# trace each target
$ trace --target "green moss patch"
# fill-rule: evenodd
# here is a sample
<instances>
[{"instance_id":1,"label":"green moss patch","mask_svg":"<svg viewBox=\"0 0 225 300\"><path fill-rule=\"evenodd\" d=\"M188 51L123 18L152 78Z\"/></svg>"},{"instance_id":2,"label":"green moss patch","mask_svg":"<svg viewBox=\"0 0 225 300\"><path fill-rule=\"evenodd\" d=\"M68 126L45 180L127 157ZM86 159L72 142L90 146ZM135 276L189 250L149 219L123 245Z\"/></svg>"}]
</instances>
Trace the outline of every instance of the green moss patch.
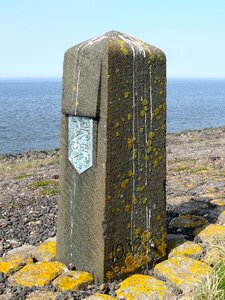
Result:
<instances>
[{"instance_id":1,"label":"green moss patch","mask_svg":"<svg viewBox=\"0 0 225 300\"><path fill-rule=\"evenodd\" d=\"M55 195L59 193L58 182L53 180L41 180L32 183L28 185L28 188L33 190L41 188L40 189L40 193L45 196L51 196Z\"/></svg>"}]
</instances>

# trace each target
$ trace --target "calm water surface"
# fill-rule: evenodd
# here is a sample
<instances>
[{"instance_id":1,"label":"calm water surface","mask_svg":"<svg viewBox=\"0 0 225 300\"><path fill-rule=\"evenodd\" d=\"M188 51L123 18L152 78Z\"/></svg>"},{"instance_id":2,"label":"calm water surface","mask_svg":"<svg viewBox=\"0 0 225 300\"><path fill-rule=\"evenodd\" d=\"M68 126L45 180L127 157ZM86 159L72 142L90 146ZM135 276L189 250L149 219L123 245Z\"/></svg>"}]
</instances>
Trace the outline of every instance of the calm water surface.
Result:
<instances>
[{"instance_id":1,"label":"calm water surface","mask_svg":"<svg viewBox=\"0 0 225 300\"><path fill-rule=\"evenodd\" d=\"M59 147L60 117L61 97L61 80L0 80L0 153L15 153L24 152L29 150L52 149ZM168 132L178 132L190 129L199 129L211 127L225 126L225 80L184 80L168 79L167 98L167 128Z\"/></svg>"}]
</instances>

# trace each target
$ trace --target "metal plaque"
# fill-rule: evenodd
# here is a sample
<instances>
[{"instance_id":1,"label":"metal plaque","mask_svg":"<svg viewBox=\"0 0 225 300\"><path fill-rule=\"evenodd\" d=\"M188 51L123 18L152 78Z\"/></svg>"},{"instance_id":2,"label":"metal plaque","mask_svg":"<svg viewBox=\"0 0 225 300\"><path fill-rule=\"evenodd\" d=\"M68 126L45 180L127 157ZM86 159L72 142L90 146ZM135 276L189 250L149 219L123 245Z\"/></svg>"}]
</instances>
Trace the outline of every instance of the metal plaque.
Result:
<instances>
[{"instance_id":1,"label":"metal plaque","mask_svg":"<svg viewBox=\"0 0 225 300\"><path fill-rule=\"evenodd\" d=\"M80 174L82 173L92 166L93 139L93 120L92 118L77 116L68 116L68 158L78 173Z\"/></svg>"}]
</instances>

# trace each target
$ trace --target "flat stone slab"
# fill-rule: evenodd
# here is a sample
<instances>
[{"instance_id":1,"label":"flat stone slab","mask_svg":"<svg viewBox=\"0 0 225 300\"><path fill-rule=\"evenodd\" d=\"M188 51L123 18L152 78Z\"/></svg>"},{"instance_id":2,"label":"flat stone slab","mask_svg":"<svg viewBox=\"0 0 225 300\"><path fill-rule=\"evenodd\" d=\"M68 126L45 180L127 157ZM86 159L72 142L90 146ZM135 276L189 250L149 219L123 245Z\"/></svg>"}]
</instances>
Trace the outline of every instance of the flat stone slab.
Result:
<instances>
[{"instance_id":1,"label":"flat stone slab","mask_svg":"<svg viewBox=\"0 0 225 300\"><path fill-rule=\"evenodd\" d=\"M97 294L91 296L87 298L84 299L87 300L110 300L119 299L108 295L102 294L97 293Z\"/></svg>"},{"instance_id":2,"label":"flat stone slab","mask_svg":"<svg viewBox=\"0 0 225 300\"><path fill-rule=\"evenodd\" d=\"M172 219L169 224L169 227L172 228L188 228L192 229L208 224L208 222L204 217L196 215L192 215L186 214L188 215L181 215L177 217Z\"/></svg>"},{"instance_id":3,"label":"flat stone slab","mask_svg":"<svg viewBox=\"0 0 225 300\"><path fill-rule=\"evenodd\" d=\"M39 246L37 248L33 253L33 257L38 261L54 261L56 257L56 241L45 241Z\"/></svg>"},{"instance_id":4,"label":"flat stone slab","mask_svg":"<svg viewBox=\"0 0 225 300\"><path fill-rule=\"evenodd\" d=\"M55 300L58 298L56 297L60 295L60 293L48 291L38 291L31 293L27 298L26 296L26 300L38 300L42 299L49 300Z\"/></svg>"},{"instance_id":5,"label":"flat stone slab","mask_svg":"<svg viewBox=\"0 0 225 300\"><path fill-rule=\"evenodd\" d=\"M27 287L42 286L46 285L47 284L54 279L63 272L67 271L68 270L66 266L62 263L56 262L40 262L33 264L29 264L24 267L19 271L12 275L9 279L9 283L12 285L19 285Z\"/></svg>"},{"instance_id":6,"label":"flat stone slab","mask_svg":"<svg viewBox=\"0 0 225 300\"><path fill-rule=\"evenodd\" d=\"M73 290L73 291L86 288L88 285L93 283L94 280L93 275L87 272L75 271L67 271L58 277L53 281L53 285L57 287L58 287L58 289L62 291L69 290Z\"/></svg>"},{"instance_id":7,"label":"flat stone slab","mask_svg":"<svg viewBox=\"0 0 225 300\"><path fill-rule=\"evenodd\" d=\"M186 241L186 242L181 245L180 245L173 249L172 250L169 254L168 258L175 257L183 256L190 257L195 259L199 259L203 253L203 247L195 243L190 241Z\"/></svg>"},{"instance_id":8,"label":"flat stone slab","mask_svg":"<svg viewBox=\"0 0 225 300\"><path fill-rule=\"evenodd\" d=\"M204 263L191 258L189 258L182 256L184 257L174 257L160 263L155 266L154 271L155 275L159 278L165 281L173 287L180 289L184 291L188 291L193 289L195 285L205 280L208 274L212 273L212 268Z\"/></svg>"},{"instance_id":9,"label":"flat stone slab","mask_svg":"<svg viewBox=\"0 0 225 300\"><path fill-rule=\"evenodd\" d=\"M21 268L23 266L29 263L29 264L33 263L33 260L31 254L35 247L30 245L24 245L22 246L14 249L8 252L8 254L0 259L0 272L1 272L7 275L7 274L11 272L15 272Z\"/></svg>"},{"instance_id":10,"label":"flat stone slab","mask_svg":"<svg viewBox=\"0 0 225 300\"><path fill-rule=\"evenodd\" d=\"M155 278L151 276L145 275L141 275L137 274L129 277L120 283L120 287L119 288L116 292L117 297L121 298L130 299L140 300L155 299L166 299L166 296L168 292L168 288L164 282Z\"/></svg>"},{"instance_id":11,"label":"flat stone slab","mask_svg":"<svg viewBox=\"0 0 225 300\"><path fill-rule=\"evenodd\" d=\"M214 242L215 244L217 239L218 241L222 238L225 238L225 226L221 225L214 224L210 224L197 234L195 238L196 241L201 241L202 243L209 244L213 242Z\"/></svg>"}]
</instances>

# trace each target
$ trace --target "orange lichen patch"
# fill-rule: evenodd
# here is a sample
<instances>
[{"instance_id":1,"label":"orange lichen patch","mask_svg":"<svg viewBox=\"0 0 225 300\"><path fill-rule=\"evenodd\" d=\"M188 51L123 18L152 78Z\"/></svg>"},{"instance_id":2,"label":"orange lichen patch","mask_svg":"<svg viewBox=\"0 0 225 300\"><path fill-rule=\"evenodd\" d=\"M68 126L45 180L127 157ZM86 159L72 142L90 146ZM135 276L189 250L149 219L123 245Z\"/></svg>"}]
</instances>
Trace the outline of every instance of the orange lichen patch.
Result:
<instances>
[{"instance_id":1,"label":"orange lichen patch","mask_svg":"<svg viewBox=\"0 0 225 300\"><path fill-rule=\"evenodd\" d=\"M53 281L53 285L57 287L60 291L71 290L77 290L85 288L90 284L92 284L93 280L94 280L93 276L89 273L88 272L74 271L67 271L58 277Z\"/></svg>"},{"instance_id":2,"label":"orange lichen patch","mask_svg":"<svg viewBox=\"0 0 225 300\"><path fill-rule=\"evenodd\" d=\"M180 245L172 250L169 254L169 258L173 257L184 256L193 258L197 259L201 258L200 257L203 253L203 248L199 245L193 242L189 241L188 241Z\"/></svg>"},{"instance_id":3,"label":"orange lichen patch","mask_svg":"<svg viewBox=\"0 0 225 300\"><path fill-rule=\"evenodd\" d=\"M152 276L135 274L129 277L120 283L119 289L116 292L117 297L121 298L125 298L126 300L130 300L155 299L165 299L168 289L168 288L164 282L153 277Z\"/></svg>"},{"instance_id":4,"label":"orange lichen patch","mask_svg":"<svg viewBox=\"0 0 225 300\"><path fill-rule=\"evenodd\" d=\"M127 179L123 180L121 184L121 188L126 189L127 189L127 184L128 186L129 181L130 180Z\"/></svg>"},{"instance_id":5,"label":"orange lichen patch","mask_svg":"<svg viewBox=\"0 0 225 300\"><path fill-rule=\"evenodd\" d=\"M218 239L225 238L225 226L221 225L213 224L211 224L206 227L200 232L196 235L195 239L199 240L200 238L201 242L208 244L212 242L212 241L216 241Z\"/></svg>"},{"instance_id":6,"label":"orange lichen patch","mask_svg":"<svg viewBox=\"0 0 225 300\"><path fill-rule=\"evenodd\" d=\"M60 294L59 292L43 291L36 291L32 293L27 297L26 296L26 300L39 300L41 299L56 300L57 298Z\"/></svg>"},{"instance_id":7,"label":"orange lichen patch","mask_svg":"<svg viewBox=\"0 0 225 300\"><path fill-rule=\"evenodd\" d=\"M67 270L66 266L62 263L56 262L40 262L33 264L29 264L24 267L19 271L12 275L9 280L13 284L15 284L27 287L39 286L43 286L47 284L52 280L55 279L58 275Z\"/></svg>"},{"instance_id":8,"label":"orange lichen patch","mask_svg":"<svg viewBox=\"0 0 225 300\"><path fill-rule=\"evenodd\" d=\"M207 275L212 274L212 268L206 264L197 260L183 256L184 257L174 257L160 263L156 265L154 271L155 275L173 285L174 286L183 290L188 290L193 288L196 283L199 283L206 279Z\"/></svg>"},{"instance_id":9,"label":"orange lichen patch","mask_svg":"<svg viewBox=\"0 0 225 300\"><path fill-rule=\"evenodd\" d=\"M146 243L150 240L152 235L151 232L150 232L146 230L142 233L142 243Z\"/></svg>"},{"instance_id":10,"label":"orange lichen patch","mask_svg":"<svg viewBox=\"0 0 225 300\"><path fill-rule=\"evenodd\" d=\"M84 299L87 300L110 300L119 299L105 294L101 294L97 293L87 298Z\"/></svg>"},{"instance_id":11,"label":"orange lichen patch","mask_svg":"<svg viewBox=\"0 0 225 300\"><path fill-rule=\"evenodd\" d=\"M150 260L150 258L145 254L135 255L135 256L129 253L128 254L125 259L125 265L123 269L121 270L121 274L133 272L141 267L145 265L147 265Z\"/></svg>"},{"instance_id":12,"label":"orange lichen patch","mask_svg":"<svg viewBox=\"0 0 225 300\"><path fill-rule=\"evenodd\" d=\"M134 137L130 138L127 138L127 143L128 149L132 149L133 147L133 145L136 140L136 138Z\"/></svg>"},{"instance_id":13,"label":"orange lichen patch","mask_svg":"<svg viewBox=\"0 0 225 300\"><path fill-rule=\"evenodd\" d=\"M114 274L112 271L108 271L106 274L107 279L109 279L109 280L113 278Z\"/></svg>"},{"instance_id":14,"label":"orange lichen patch","mask_svg":"<svg viewBox=\"0 0 225 300\"><path fill-rule=\"evenodd\" d=\"M135 229L135 236L137 239L140 235L140 231L141 232L140 228L136 228L138 229Z\"/></svg>"},{"instance_id":15,"label":"orange lichen patch","mask_svg":"<svg viewBox=\"0 0 225 300\"><path fill-rule=\"evenodd\" d=\"M225 206L225 199L219 199L221 198L210 201L211 204L215 205L220 207Z\"/></svg>"},{"instance_id":16,"label":"orange lichen patch","mask_svg":"<svg viewBox=\"0 0 225 300\"><path fill-rule=\"evenodd\" d=\"M206 219L204 217L195 215L191 215L187 214L188 215L181 215L171 220L170 224L169 222L169 227L172 228L194 228L202 226L207 224L208 223Z\"/></svg>"},{"instance_id":17,"label":"orange lichen patch","mask_svg":"<svg viewBox=\"0 0 225 300\"><path fill-rule=\"evenodd\" d=\"M56 255L56 241L45 241L47 242L42 243L33 254L34 258L38 261L51 261L55 259Z\"/></svg>"},{"instance_id":18,"label":"orange lichen patch","mask_svg":"<svg viewBox=\"0 0 225 300\"><path fill-rule=\"evenodd\" d=\"M129 222L127 225L128 230L129 229L131 228L131 224Z\"/></svg>"}]
</instances>

